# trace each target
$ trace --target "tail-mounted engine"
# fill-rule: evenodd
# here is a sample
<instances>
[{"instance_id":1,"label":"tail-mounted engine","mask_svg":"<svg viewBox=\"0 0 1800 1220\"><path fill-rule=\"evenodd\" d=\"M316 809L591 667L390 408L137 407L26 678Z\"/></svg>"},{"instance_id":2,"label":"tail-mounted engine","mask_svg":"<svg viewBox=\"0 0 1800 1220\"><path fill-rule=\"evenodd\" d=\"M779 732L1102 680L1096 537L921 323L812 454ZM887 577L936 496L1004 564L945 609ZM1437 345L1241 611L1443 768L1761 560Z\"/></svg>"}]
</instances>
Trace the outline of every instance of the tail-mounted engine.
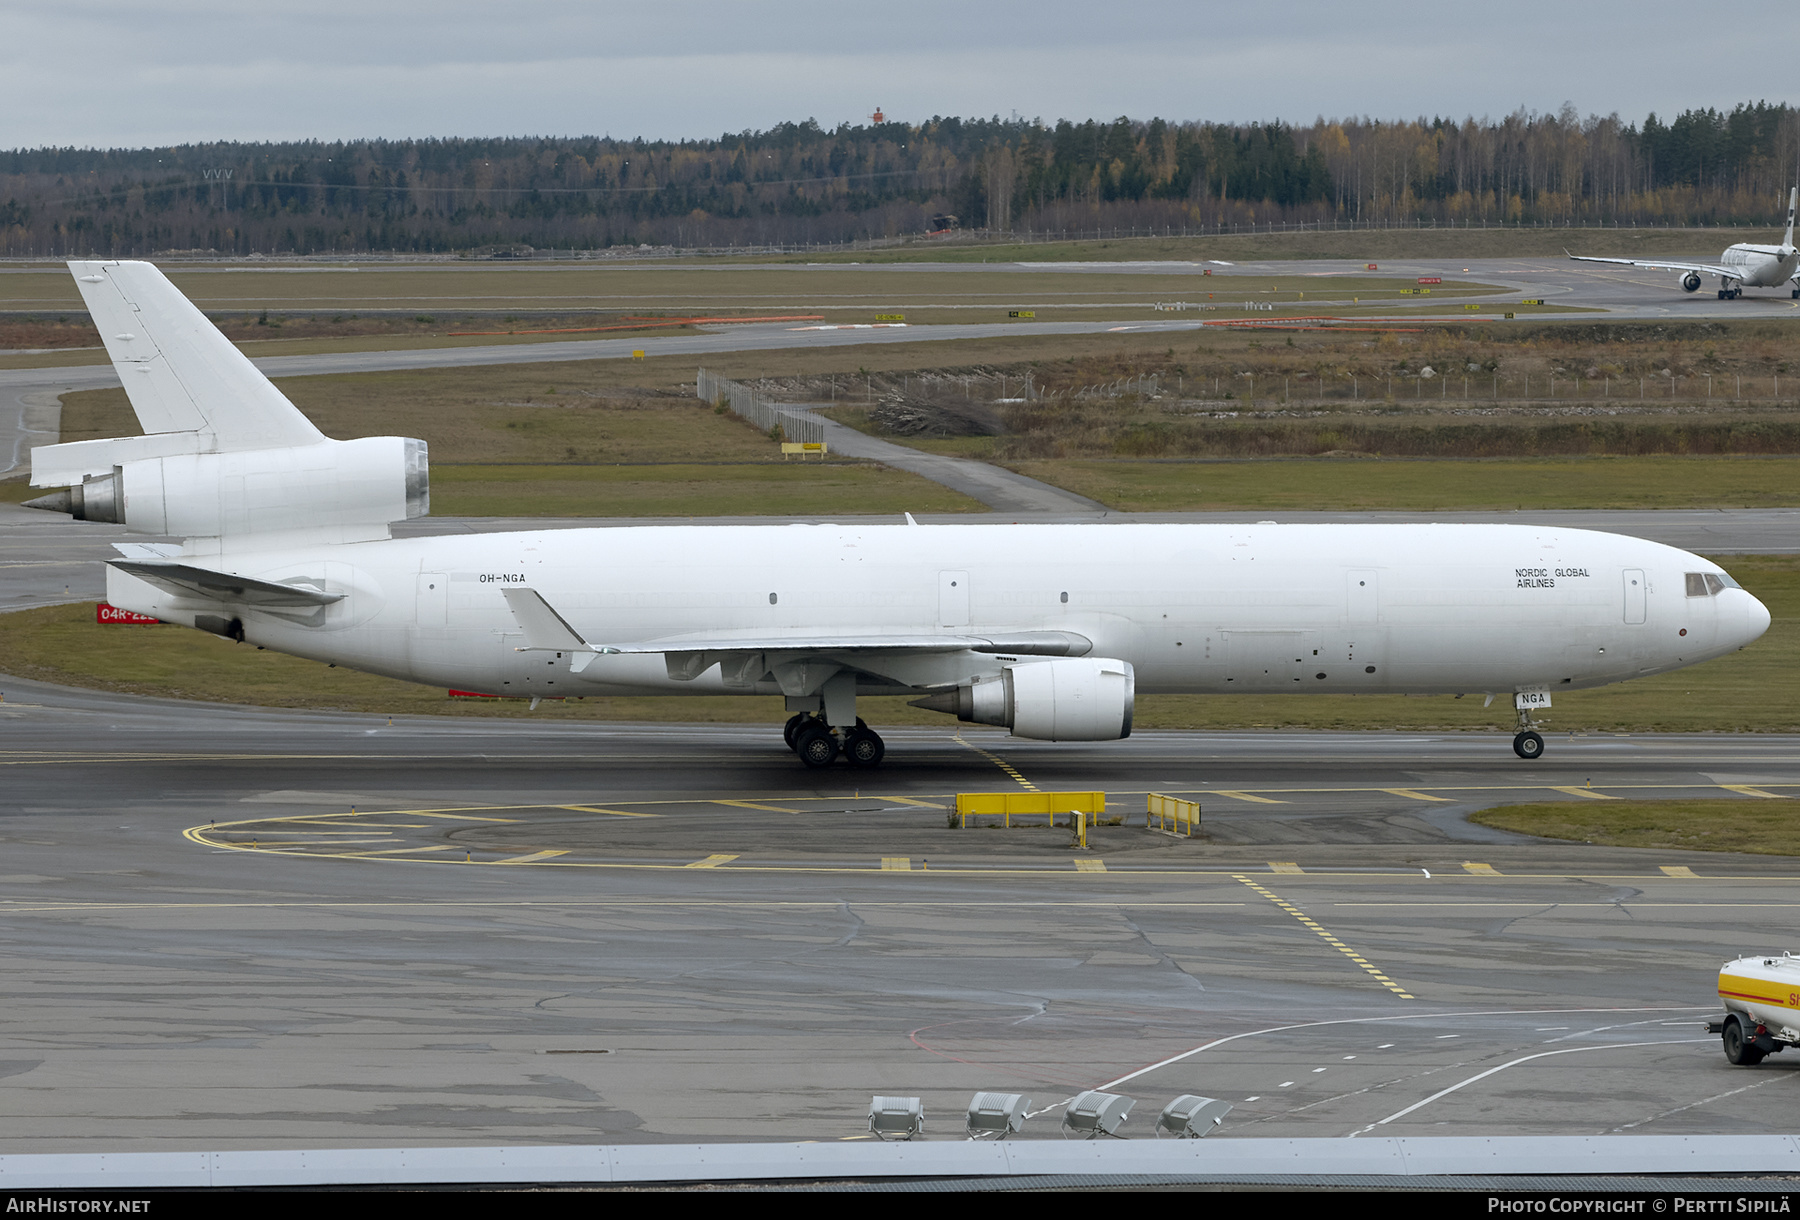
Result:
<instances>
[{"instance_id":1,"label":"tail-mounted engine","mask_svg":"<svg viewBox=\"0 0 1800 1220\"><path fill-rule=\"evenodd\" d=\"M88 474L64 490L27 502L26 506L70 513L78 520L122 523L135 532L182 537L235 537L303 532L320 541L346 541L385 536L388 522L425 515L429 510L429 463L426 443L412 438L374 437L285 448L143 457L114 464L109 472ZM58 445L34 451L34 475L56 464Z\"/></svg>"}]
</instances>

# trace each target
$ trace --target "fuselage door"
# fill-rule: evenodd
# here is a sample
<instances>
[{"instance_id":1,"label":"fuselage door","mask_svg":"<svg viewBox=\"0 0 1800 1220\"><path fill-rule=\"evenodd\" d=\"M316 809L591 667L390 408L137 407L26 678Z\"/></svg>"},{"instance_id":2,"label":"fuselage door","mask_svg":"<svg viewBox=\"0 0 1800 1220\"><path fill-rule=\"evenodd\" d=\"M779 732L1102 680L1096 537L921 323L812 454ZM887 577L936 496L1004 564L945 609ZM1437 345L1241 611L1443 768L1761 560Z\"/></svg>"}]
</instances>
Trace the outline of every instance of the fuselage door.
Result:
<instances>
[{"instance_id":1,"label":"fuselage door","mask_svg":"<svg viewBox=\"0 0 1800 1220\"><path fill-rule=\"evenodd\" d=\"M1376 570L1352 570L1347 573L1347 622L1352 625L1376 624L1379 620L1379 590Z\"/></svg>"},{"instance_id":2,"label":"fuselage door","mask_svg":"<svg viewBox=\"0 0 1800 1220\"><path fill-rule=\"evenodd\" d=\"M416 609L418 626L443 628L448 623L449 589L448 573L439 572L421 572L417 578L417 594Z\"/></svg>"},{"instance_id":3,"label":"fuselage door","mask_svg":"<svg viewBox=\"0 0 1800 1220\"><path fill-rule=\"evenodd\" d=\"M1646 603L1645 574L1643 570L1629 569L1623 571L1624 619L1625 624L1643 624L1646 620Z\"/></svg>"},{"instance_id":4,"label":"fuselage door","mask_svg":"<svg viewBox=\"0 0 1800 1220\"><path fill-rule=\"evenodd\" d=\"M970 585L968 571L940 571L938 585L939 604L938 626L948 628L962 628L970 625Z\"/></svg>"}]
</instances>

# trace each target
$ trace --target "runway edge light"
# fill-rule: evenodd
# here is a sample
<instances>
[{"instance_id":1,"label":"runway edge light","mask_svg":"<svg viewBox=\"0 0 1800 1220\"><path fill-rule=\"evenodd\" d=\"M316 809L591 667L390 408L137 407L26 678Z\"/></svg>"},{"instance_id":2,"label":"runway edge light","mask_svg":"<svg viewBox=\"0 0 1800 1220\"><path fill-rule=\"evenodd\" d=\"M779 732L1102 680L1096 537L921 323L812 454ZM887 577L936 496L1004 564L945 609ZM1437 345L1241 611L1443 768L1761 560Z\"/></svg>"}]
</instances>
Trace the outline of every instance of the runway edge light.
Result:
<instances>
[{"instance_id":1,"label":"runway edge light","mask_svg":"<svg viewBox=\"0 0 1800 1220\"><path fill-rule=\"evenodd\" d=\"M1063 1123L1064 1132L1074 1132L1088 1139L1116 1135L1119 1127L1123 1125L1136 1103L1134 1098L1090 1089L1077 1095L1066 1107Z\"/></svg>"},{"instance_id":2,"label":"runway edge light","mask_svg":"<svg viewBox=\"0 0 1800 1220\"><path fill-rule=\"evenodd\" d=\"M1233 1107L1229 1102L1193 1095L1183 1095L1174 1099L1165 1106L1157 1121L1157 1134L1159 1139L1165 1131L1177 1138L1190 1139L1204 1138L1222 1123L1224 1117Z\"/></svg>"},{"instance_id":3,"label":"runway edge light","mask_svg":"<svg viewBox=\"0 0 1800 1220\"><path fill-rule=\"evenodd\" d=\"M975 1095L969 1104L966 1121L966 1131L970 1139L994 1138L1003 1139L1021 1129L1032 1100L1025 1095L982 1092Z\"/></svg>"},{"instance_id":4,"label":"runway edge light","mask_svg":"<svg viewBox=\"0 0 1800 1220\"><path fill-rule=\"evenodd\" d=\"M911 1141L923 1132L923 1111L921 1098L877 1095L872 1098L869 1115L869 1129L878 1139Z\"/></svg>"}]
</instances>

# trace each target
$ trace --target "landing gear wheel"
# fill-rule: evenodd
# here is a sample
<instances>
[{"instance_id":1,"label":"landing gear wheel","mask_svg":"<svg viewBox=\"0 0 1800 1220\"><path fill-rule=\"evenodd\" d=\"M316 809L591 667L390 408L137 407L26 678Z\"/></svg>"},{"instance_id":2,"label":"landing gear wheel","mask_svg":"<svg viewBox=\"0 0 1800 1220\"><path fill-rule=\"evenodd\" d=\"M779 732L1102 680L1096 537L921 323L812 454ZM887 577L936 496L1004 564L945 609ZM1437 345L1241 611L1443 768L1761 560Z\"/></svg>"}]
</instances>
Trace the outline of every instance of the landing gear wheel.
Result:
<instances>
[{"instance_id":1,"label":"landing gear wheel","mask_svg":"<svg viewBox=\"0 0 1800 1220\"><path fill-rule=\"evenodd\" d=\"M784 727L784 740L788 748L795 750L799 733L807 720L811 719L811 714L803 712L795 715L789 719Z\"/></svg>"},{"instance_id":2,"label":"landing gear wheel","mask_svg":"<svg viewBox=\"0 0 1800 1220\"><path fill-rule=\"evenodd\" d=\"M1745 1037L1743 1028L1740 1022L1734 1019L1726 1022L1722 1035L1722 1045L1727 1061L1734 1065L1749 1066L1757 1064L1764 1058L1764 1052L1757 1048Z\"/></svg>"},{"instance_id":3,"label":"landing gear wheel","mask_svg":"<svg viewBox=\"0 0 1800 1220\"><path fill-rule=\"evenodd\" d=\"M1540 757L1545 747L1544 739L1536 731L1524 731L1515 736L1513 746L1516 754L1523 759L1531 760Z\"/></svg>"},{"instance_id":4,"label":"landing gear wheel","mask_svg":"<svg viewBox=\"0 0 1800 1220\"><path fill-rule=\"evenodd\" d=\"M859 726L847 735L842 748L845 758L851 765L859 767L874 767L882 761L885 753L885 746L880 736L873 731L861 726L860 720Z\"/></svg>"},{"instance_id":5,"label":"landing gear wheel","mask_svg":"<svg viewBox=\"0 0 1800 1220\"><path fill-rule=\"evenodd\" d=\"M827 727L815 723L802 728L796 739L795 752L809 768L822 768L831 765L839 753L839 742Z\"/></svg>"}]
</instances>

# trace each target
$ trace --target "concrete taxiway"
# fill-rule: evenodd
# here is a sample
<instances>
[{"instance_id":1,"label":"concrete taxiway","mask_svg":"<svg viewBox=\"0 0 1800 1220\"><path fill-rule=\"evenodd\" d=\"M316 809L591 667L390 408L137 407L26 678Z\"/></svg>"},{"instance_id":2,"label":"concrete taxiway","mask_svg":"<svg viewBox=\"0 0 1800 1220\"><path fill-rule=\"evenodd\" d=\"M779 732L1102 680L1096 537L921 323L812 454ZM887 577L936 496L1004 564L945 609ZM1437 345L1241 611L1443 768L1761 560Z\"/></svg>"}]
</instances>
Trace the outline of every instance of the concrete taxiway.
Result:
<instances>
[{"instance_id":1,"label":"concrete taxiway","mask_svg":"<svg viewBox=\"0 0 1800 1220\"><path fill-rule=\"evenodd\" d=\"M947 1135L975 1090L1024 1091L1039 1112L1025 1136L1055 1137L1062 1102L1082 1088L1110 1086L1156 1105L1180 1092L1222 1097L1237 1107L1218 1137L1249 1136L1764 1133L1786 1129L1798 1063L1732 1069L1702 1030L1719 961L1741 950L1788 948L1800 871L1780 858L1548 845L1470 825L1468 811L1503 800L1705 795L1759 803L1800 794L1800 741L1775 736L1560 737L1537 764L1514 759L1504 735L1155 733L1094 747L1016 742L997 732L894 730L881 770L806 772L780 744L775 729L409 720L198 706L7 682L0 708L0 958L11 1002L0 1009L1 1152L857 1137L872 1093L923 1096L931 1134ZM1096 827L1084 853L1063 828L950 830L945 809L955 792L1102 789L1124 825ZM1147 790L1200 799L1206 837L1177 840L1141 825Z\"/></svg>"}]
</instances>

